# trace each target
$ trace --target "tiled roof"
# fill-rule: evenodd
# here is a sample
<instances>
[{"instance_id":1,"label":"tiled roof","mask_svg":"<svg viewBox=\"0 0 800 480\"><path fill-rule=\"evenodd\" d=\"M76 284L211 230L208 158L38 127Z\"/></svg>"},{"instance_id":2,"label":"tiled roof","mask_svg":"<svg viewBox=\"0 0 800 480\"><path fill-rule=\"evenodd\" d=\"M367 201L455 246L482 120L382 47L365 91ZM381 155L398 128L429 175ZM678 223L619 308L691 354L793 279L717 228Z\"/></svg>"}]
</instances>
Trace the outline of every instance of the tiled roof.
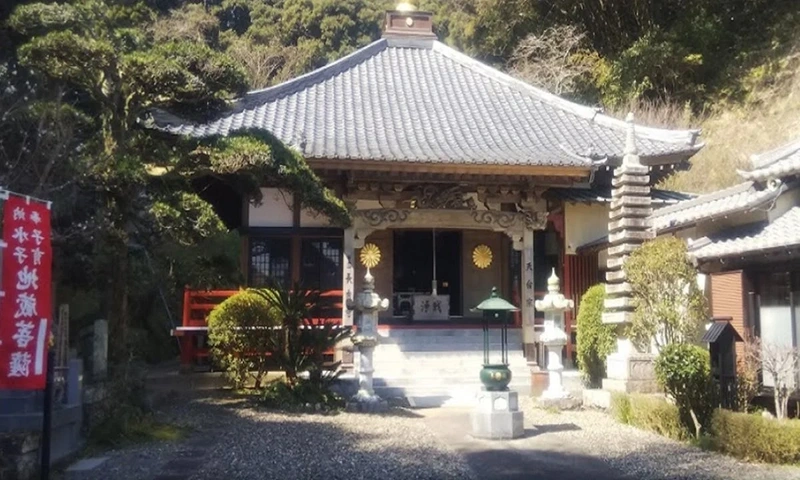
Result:
<instances>
[{"instance_id":1,"label":"tiled roof","mask_svg":"<svg viewBox=\"0 0 800 480\"><path fill-rule=\"evenodd\" d=\"M654 211L650 218L651 222L651 228L658 232L690 225L699 221L707 220L721 216L750 211L772 201L786 189L782 184L778 189L762 188L750 180L732 187L707 194L663 208Z\"/></svg>"},{"instance_id":2,"label":"tiled roof","mask_svg":"<svg viewBox=\"0 0 800 480\"><path fill-rule=\"evenodd\" d=\"M770 223L755 225L744 231L735 232L725 231L717 235L700 239L692 243L689 248L689 254L698 261L734 256L743 256L754 253L761 253L773 250L800 246L800 205L790 209Z\"/></svg>"},{"instance_id":3,"label":"tiled roof","mask_svg":"<svg viewBox=\"0 0 800 480\"><path fill-rule=\"evenodd\" d=\"M199 137L220 135L251 128L269 131L284 143L298 147L307 158L377 160L426 163L533 164L560 166L590 166L596 160L621 158L625 143L626 123L543 91L472 59L435 40L381 39L329 65L279 85L250 93L236 102L231 111L208 123L192 124L160 110L152 113L156 128L175 134ZM662 157L671 161L685 160L701 148L696 131L662 129L637 126L637 144L642 158Z\"/></svg>"},{"instance_id":4,"label":"tiled roof","mask_svg":"<svg viewBox=\"0 0 800 480\"><path fill-rule=\"evenodd\" d=\"M800 139L797 140L773 150L757 155L751 157L752 170L748 171L739 171L738 173L744 178L748 180L759 181L774 179L782 177L800 174Z\"/></svg>"},{"instance_id":5,"label":"tiled roof","mask_svg":"<svg viewBox=\"0 0 800 480\"><path fill-rule=\"evenodd\" d=\"M549 188L544 195L552 198L556 198L567 202L582 203L610 203L612 199L610 187L606 188L597 187L589 188ZM693 195L666 190L655 189L651 189L651 200L654 205L671 205L694 198Z\"/></svg>"},{"instance_id":6,"label":"tiled roof","mask_svg":"<svg viewBox=\"0 0 800 480\"><path fill-rule=\"evenodd\" d=\"M727 321L721 320L723 321L714 321L701 339L701 342L708 343L713 343L717 341L726 330L730 331L736 341L743 341L742 337L738 333L734 327Z\"/></svg>"}]
</instances>

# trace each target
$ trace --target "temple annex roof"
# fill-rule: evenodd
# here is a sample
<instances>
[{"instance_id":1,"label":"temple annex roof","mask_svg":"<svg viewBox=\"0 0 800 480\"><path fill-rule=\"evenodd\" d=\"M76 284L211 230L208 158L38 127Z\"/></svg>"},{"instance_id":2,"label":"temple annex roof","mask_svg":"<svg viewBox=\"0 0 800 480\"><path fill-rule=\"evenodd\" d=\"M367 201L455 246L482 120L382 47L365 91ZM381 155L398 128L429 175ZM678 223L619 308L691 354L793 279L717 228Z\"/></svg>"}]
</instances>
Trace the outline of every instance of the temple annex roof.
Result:
<instances>
[{"instance_id":1,"label":"temple annex roof","mask_svg":"<svg viewBox=\"0 0 800 480\"><path fill-rule=\"evenodd\" d=\"M689 246L689 253L695 260L700 261L735 256L744 256L755 253L767 253L771 251L791 249L800 246L800 206L794 206L769 223L765 222L737 229L726 230L714 235L697 240Z\"/></svg>"},{"instance_id":2,"label":"temple annex roof","mask_svg":"<svg viewBox=\"0 0 800 480\"><path fill-rule=\"evenodd\" d=\"M764 188L751 181L747 181L734 186L677 203L654 211L650 218L652 227L658 234L668 230L686 227L698 222L733 214L746 213L770 203L785 190L785 185L776 189Z\"/></svg>"},{"instance_id":3,"label":"temple annex roof","mask_svg":"<svg viewBox=\"0 0 800 480\"><path fill-rule=\"evenodd\" d=\"M409 163L432 163L590 167L606 158L612 163L622 157L626 131L625 122L600 113L597 109L576 104L534 87L475 60L432 38L407 38L397 36L380 39L326 66L276 86L251 92L236 101L228 112L205 123L192 123L162 111L153 112L154 127L173 134L197 137L224 136L243 129L266 130L283 142L299 149L306 158L323 159L375 160ZM636 125L638 151L646 164L676 163L686 160L702 147L696 130L670 130Z\"/></svg>"}]
</instances>

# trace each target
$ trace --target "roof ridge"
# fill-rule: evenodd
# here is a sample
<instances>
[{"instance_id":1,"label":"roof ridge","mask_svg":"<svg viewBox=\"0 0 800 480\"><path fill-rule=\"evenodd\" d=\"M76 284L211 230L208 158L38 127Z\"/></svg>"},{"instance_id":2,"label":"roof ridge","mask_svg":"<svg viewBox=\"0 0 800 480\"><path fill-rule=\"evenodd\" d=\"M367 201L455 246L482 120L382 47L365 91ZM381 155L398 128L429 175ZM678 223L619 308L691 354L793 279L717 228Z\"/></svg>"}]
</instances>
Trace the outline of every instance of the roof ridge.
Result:
<instances>
[{"instance_id":1,"label":"roof ridge","mask_svg":"<svg viewBox=\"0 0 800 480\"><path fill-rule=\"evenodd\" d=\"M385 38L381 38L342 57L321 67L276 85L248 92L239 101L244 103L245 107L284 96L293 92L296 87L303 89L308 88L309 79L314 83L318 83L327 79L342 71L352 68L356 65L374 56L387 48L389 44Z\"/></svg>"},{"instance_id":2,"label":"roof ridge","mask_svg":"<svg viewBox=\"0 0 800 480\"><path fill-rule=\"evenodd\" d=\"M433 50L446 56L464 66L484 75L493 80L499 81L523 93L529 94L552 106L569 112L606 127L626 132L628 127L626 121L612 117L601 112L599 108L584 106L558 96L540 88L536 87L475 59L447 45L437 39L433 44ZM667 129L635 123L636 135L649 139L669 143L681 143L698 148L703 147L704 143L695 144L697 136L701 133L701 129Z\"/></svg>"},{"instance_id":3,"label":"roof ridge","mask_svg":"<svg viewBox=\"0 0 800 480\"><path fill-rule=\"evenodd\" d=\"M667 215L681 211L698 205L730 196L730 195L745 192L754 186L754 182L750 181L746 181L736 185L720 190L697 196L691 199L686 200L673 205L656 210L651 216L653 218Z\"/></svg>"},{"instance_id":4,"label":"roof ridge","mask_svg":"<svg viewBox=\"0 0 800 480\"><path fill-rule=\"evenodd\" d=\"M800 137L797 138L770 150L758 154L754 154L750 156L752 170L758 170L769 166L780 160L800 151Z\"/></svg>"}]
</instances>

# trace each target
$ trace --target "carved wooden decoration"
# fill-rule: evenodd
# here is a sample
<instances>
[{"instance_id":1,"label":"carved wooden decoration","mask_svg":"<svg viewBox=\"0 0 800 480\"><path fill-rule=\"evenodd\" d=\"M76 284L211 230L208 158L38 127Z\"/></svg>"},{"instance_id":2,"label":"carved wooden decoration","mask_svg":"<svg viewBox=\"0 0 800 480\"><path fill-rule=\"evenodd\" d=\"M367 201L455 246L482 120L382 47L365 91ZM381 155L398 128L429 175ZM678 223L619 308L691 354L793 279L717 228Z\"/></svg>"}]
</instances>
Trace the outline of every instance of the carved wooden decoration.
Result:
<instances>
[{"instance_id":1,"label":"carved wooden decoration","mask_svg":"<svg viewBox=\"0 0 800 480\"><path fill-rule=\"evenodd\" d=\"M452 186L426 185L417 189L412 200L415 209L440 209L475 210L477 207L473 199L466 196L461 186L456 185Z\"/></svg>"},{"instance_id":2,"label":"carved wooden decoration","mask_svg":"<svg viewBox=\"0 0 800 480\"><path fill-rule=\"evenodd\" d=\"M482 244L475 247L472 254L473 262L476 267L480 269L485 269L489 267L492 262L493 256L491 248L484 244Z\"/></svg>"}]
</instances>

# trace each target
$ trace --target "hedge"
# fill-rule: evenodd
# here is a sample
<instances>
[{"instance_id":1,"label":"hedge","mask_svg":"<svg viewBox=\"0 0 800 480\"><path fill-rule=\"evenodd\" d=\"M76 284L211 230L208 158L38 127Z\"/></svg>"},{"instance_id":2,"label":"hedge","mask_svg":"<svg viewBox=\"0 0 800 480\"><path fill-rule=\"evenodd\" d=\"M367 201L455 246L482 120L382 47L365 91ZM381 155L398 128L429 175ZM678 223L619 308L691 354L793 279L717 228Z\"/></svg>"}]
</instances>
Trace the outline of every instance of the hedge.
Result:
<instances>
[{"instance_id":1,"label":"hedge","mask_svg":"<svg viewBox=\"0 0 800 480\"><path fill-rule=\"evenodd\" d=\"M577 327L577 364L588 387L600 387L606 371L606 357L615 350L615 325L607 325L602 323L602 314L604 306L605 290L605 284L597 284L588 289L582 297L576 321Z\"/></svg>"},{"instance_id":2,"label":"hedge","mask_svg":"<svg viewBox=\"0 0 800 480\"><path fill-rule=\"evenodd\" d=\"M780 421L772 418L765 418L758 414L747 414L718 409L714 413L711 424L711 432L714 449L744 460L774 463L800 463L800 420L793 419Z\"/></svg>"},{"instance_id":3,"label":"hedge","mask_svg":"<svg viewBox=\"0 0 800 480\"><path fill-rule=\"evenodd\" d=\"M637 394L628 395L620 393L613 393L611 401L611 413L619 422L657 433L663 436L677 440L684 440L689 438L688 432L683 425L678 407L662 398L654 396Z\"/></svg>"},{"instance_id":4,"label":"hedge","mask_svg":"<svg viewBox=\"0 0 800 480\"><path fill-rule=\"evenodd\" d=\"M764 417L759 414L749 414L717 409L713 414L707 435L702 438L698 445L704 448L710 448L743 460L781 464L800 464L800 419L780 420ZM613 393L611 401L611 415L622 423L653 432L677 440L689 440L691 436L681 421L681 416L677 406L657 396L619 393Z\"/></svg>"}]
</instances>

